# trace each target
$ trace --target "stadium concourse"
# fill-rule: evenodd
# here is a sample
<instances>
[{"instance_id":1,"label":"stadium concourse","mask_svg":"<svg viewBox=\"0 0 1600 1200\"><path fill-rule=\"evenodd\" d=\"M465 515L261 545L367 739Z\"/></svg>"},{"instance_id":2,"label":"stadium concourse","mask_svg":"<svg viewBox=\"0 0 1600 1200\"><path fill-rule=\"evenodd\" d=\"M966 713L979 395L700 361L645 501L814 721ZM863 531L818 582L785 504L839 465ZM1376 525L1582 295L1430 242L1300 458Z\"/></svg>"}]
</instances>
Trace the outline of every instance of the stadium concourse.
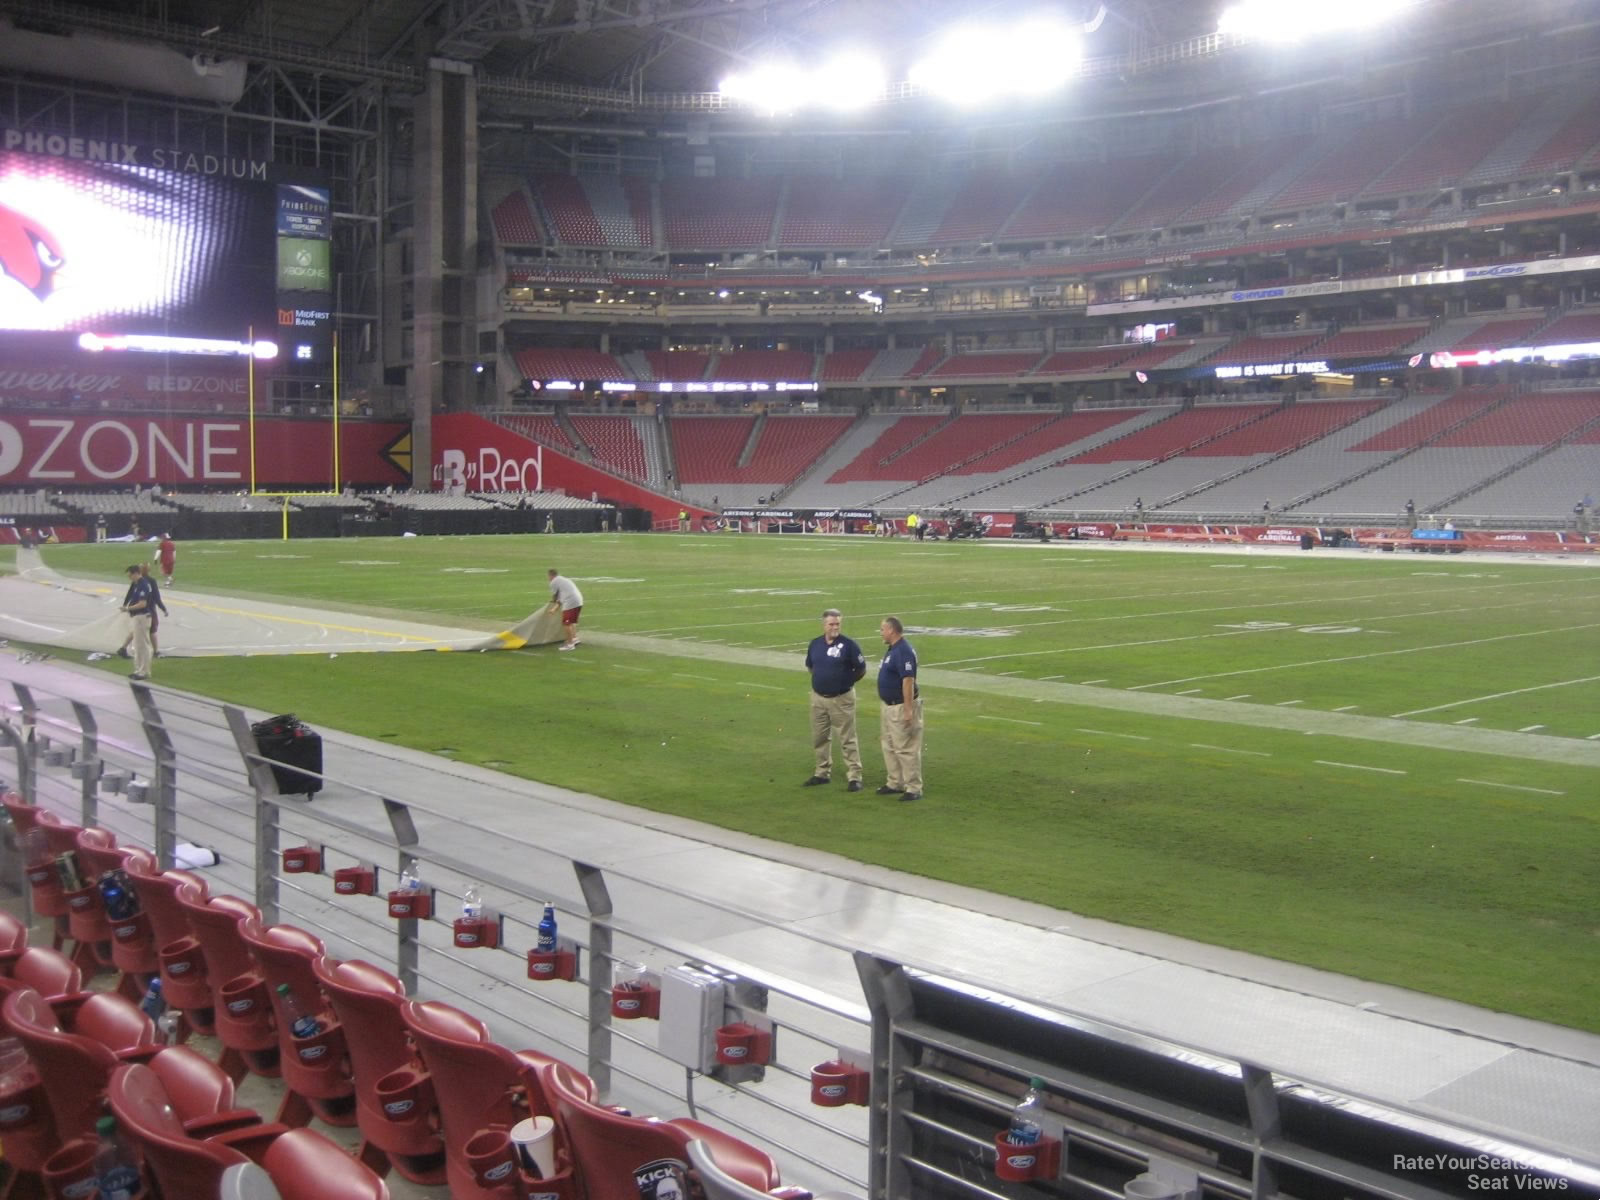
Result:
<instances>
[{"instance_id":1,"label":"stadium concourse","mask_svg":"<svg viewBox=\"0 0 1600 1200\"><path fill-rule=\"evenodd\" d=\"M246 598L167 590L162 596L168 613L161 617L158 636L161 655L172 657L419 651L477 651L513 649L560 640L560 618L543 607L509 629L477 631L399 620L379 615L330 612ZM97 654L111 654L123 646L132 632L130 619L120 609L121 586L68 578L44 565L36 548L16 549L16 574L0 576L0 637Z\"/></svg>"}]
</instances>

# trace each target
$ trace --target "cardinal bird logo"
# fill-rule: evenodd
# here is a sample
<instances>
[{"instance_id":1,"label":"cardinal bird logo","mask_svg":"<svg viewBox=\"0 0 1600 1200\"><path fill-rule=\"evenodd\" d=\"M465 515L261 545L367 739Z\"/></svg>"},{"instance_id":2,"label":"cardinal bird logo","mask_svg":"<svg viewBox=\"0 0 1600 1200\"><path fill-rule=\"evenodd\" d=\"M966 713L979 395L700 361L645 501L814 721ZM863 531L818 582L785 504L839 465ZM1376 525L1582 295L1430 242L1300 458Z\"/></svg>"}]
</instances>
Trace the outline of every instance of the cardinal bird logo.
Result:
<instances>
[{"instance_id":1,"label":"cardinal bird logo","mask_svg":"<svg viewBox=\"0 0 1600 1200\"><path fill-rule=\"evenodd\" d=\"M60 245L52 234L41 224L0 204L0 273L12 277L42 301L48 298L54 287L55 274L65 261Z\"/></svg>"}]
</instances>

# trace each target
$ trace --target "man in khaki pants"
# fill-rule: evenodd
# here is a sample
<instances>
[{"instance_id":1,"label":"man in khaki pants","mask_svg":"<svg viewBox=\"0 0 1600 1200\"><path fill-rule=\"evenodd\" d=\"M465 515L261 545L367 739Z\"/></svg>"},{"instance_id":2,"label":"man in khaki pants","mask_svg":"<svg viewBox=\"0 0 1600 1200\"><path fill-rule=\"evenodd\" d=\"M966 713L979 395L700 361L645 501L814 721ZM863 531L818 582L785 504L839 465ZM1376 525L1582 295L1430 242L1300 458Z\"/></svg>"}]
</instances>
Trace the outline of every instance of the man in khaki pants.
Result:
<instances>
[{"instance_id":1,"label":"man in khaki pants","mask_svg":"<svg viewBox=\"0 0 1600 1200\"><path fill-rule=\"evenodd\" d=\"M917 658L913 648L903 635L903 625L897 617L888 617L881 623L880 632L887 649L880 664L877 686L882 706L880 722L880 741L886 767L887 783L876 790L881 795L898 795L902 801L920 801L922 793L923 712L917 681Z\"/></svg>"},{"instance_id":2,"label":"man in khaki pants","mask_svg":"<svg viewBox=\"0 0 1600 1200\"><path fill-rule=\"evenodd\" d=\"M811 673L810 711L815 763L813 774L802 786L825 785L831 781L832 737L837 732L847 770L848 792L859 792L862 788L862 768L856 722L854 686L866 673L864 653L856 642L841 633L842 616L838 609L829 608L822 615L823 634L811 641L804 664Z\"/></svg>"}]
</instances>

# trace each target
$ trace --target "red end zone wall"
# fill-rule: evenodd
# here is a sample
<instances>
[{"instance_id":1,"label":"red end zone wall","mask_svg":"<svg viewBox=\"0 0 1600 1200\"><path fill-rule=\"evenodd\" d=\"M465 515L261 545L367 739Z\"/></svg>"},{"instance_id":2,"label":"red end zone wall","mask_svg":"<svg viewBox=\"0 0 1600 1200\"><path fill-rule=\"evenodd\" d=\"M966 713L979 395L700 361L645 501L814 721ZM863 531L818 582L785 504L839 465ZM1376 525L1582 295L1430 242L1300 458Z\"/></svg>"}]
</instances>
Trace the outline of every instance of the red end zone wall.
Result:
<instances>
[{"instance_id":1,"label":"red end zone wall","mask_svg":"<svg viewBox=\"0 0 1600 1200\"><path fill-rule=\"evenodd\" d=\"M30 488L88 487L111 488L160 483L164 487L248 488L251 483L251 424L241 416L179 416L161 417L91 415L45 410L0 413L0 486ZM257 418L254 429L255 480L260 487L327 490L337 485L333 477L333 424L330 418L266 418ZM340 423L340 480L361 487L410 487L409 474L389 456L403 446L409 451L410 424L403 422L353 420Z\"/></svg>"},{"instance_id":2,"label":"red end zone wall","mask_svg":"<svg viewBox=\"0 0 1600 1200\"><path fill-rule=\"evenodd\" d=\"M713 512L617 478L472 413L441 413L433 416L431 477L434 488L442 488L447 478L460 477L469 491L560 491L582 499L597 495L623 507L648 509L657 520L673 520L684 509L695 519Z\"/></svg>"}]
</instances>

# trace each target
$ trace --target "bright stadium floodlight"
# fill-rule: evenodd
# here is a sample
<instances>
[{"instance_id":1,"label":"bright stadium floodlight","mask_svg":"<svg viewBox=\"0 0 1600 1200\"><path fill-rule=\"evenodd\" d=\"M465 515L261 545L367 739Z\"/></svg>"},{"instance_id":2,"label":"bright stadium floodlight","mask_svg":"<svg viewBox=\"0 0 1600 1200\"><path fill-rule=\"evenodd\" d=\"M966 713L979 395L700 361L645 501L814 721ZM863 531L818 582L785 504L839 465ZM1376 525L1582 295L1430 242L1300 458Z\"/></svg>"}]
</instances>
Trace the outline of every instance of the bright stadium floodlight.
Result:
<instances>
[{"instance_id":1,"label":"bright stadium floodlight","mask_svg":"<svg viewBox=\"0 0 1600 1200\"><path fill-rule=\"evenodd\" d=\"M880 63L867 54L856 52L844 52L826 61L814 74L811 81L812 97L818 106L840 112L859 111L883 100L886 88L886 74Z\"/></svg>"},{"instance_id":2,"label":"bright stadium floodlight","mask_svg":"<svg viewBox=\"0 0 1600 1200\"><path fill-rule=\"evenodd\" d=\"M730 76L719 85L719 93L728 99L772 115L784 114L805 108L825 108L837 111L854 111L881 101L885 91L885 75L881 66L868 55L857 51L840 54L809 70L786 63L762 64L748 71Z\"/></svg>"},{"instance_id":3,"label":"bright stadium floodlight","mask_svg":"<svg viewBox=\"0 0 1600 1200\"><path fill-rule=\"evenodd\" d=\"M1004 98L1042 95L1062 87L1077 71L1083 55L1079 29L1053 18L1035 17L1005 28L963 28L950 31L935 47L931 54L912 66L909 79L921 91L962 106L973 106Z\"/></svg>"},{"instance_id":4,"label":"bright stadium floodlight","mask_svg":"<svg viewBox=\"0 0 1600 1200\"><path fill-rule=\"evenodd\" d=\"M719 85L719 93L725 97L773 115L792 111L802 104L806 86L804 74L792 64L774 63L762 65L746 72L731 76Z\"/></svg>"},{"instance_id":5,"label":"bright stadium floodlight","mask_svg":"<svg viewBox=\"0 0 1600 1200\"><path fill-rule=\"evenodd\" d=\"M1241 39L1289 43L1328 34L1366 30L1393 20L1415 5L1419 0L1242 0L1222 12L1218 24L1218 32Z\"/></svg>"}]
</instances>

